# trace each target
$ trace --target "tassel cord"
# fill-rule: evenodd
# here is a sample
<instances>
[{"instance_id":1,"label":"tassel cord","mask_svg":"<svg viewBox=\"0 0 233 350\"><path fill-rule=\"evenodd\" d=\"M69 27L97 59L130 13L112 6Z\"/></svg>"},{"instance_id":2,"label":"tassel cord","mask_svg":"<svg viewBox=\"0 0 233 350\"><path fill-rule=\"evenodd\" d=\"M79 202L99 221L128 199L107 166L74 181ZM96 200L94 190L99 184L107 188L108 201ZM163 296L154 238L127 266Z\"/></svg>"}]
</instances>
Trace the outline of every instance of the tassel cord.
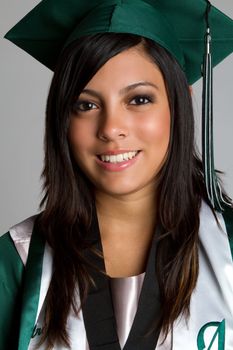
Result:
<instances>
[{"instance_id":1,"label":"tassel cord","mask_svg":"<svg viewBox=\"0 0 233 350\"><path fill-rule=\"evenodd\" d=\"M203 67L203 94L202 117L202 155L204 170L204 177L207 191L207 195L212 207L218 211L223 211L224 205L231 205L231 203L226 201L223 196L221 188L215 171L214 158L213 130L213 72L211 52L211 39L210 30L211 29L207 28L206 38L205 36L206 52Z\"/></svg>"},{"instance_id":2,"label":"tassel cord","mask_svg":"<svg viewBox=\"0 0 233 350\"><path fill-rule=\"evenodd\" d=\"M205 37L206 45L206 53L204 61L203 71L204 75L203 80L203 115L202 119L203 123L203 132L202 149L204 170L204 174L208 198L213 208L219 211L223 210L222 203L222 196L220 195L221 189L219 183L218 185L217 176L215 172L214 159L213 131L213 73L211 52L210 48L211 42L210 28L207 28L206 39Z\"/></svg>"}]
</instances>

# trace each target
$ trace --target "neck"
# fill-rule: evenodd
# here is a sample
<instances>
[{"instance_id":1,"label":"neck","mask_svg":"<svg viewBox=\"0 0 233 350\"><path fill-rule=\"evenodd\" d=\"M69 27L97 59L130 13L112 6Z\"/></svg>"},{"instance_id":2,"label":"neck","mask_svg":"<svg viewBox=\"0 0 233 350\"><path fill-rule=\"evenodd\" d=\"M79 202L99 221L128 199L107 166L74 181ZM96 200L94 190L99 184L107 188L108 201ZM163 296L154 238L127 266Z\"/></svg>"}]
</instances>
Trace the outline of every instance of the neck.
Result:
<instances>
[{"instance_id":1,"label":"neck","mask_svg":"<svg viewBox=\"0 0 233 350\"><path fill-rule=\"evenodd\" d=\"M131 276L139 274L145 271L148 254L150 247L152 238L154 234L156 219L156 210L154 192L150 191L145 192L135 193L130 195L118 196L114 196L101 192L96 193L96 205L100 231L101 241L103 249L106 272L110 276L116 277Z\"/></svg>"},{"instance_id":2,"label":"neck","mask_svg":"<svg viewBox=\"0 0 233 350\"><path fill-rule=\"evenodd\" d=\"M124 235L128 233L131 235L141 234L142 230L149 233L147 234L152 234L154 230L156 217L156 202L154 193L149 192L132 194L125 196L114 196L101 192L96 192L96 205L102 238L107 238L108 235L114 235L115 233L119 235L119 230Z\"/></svg>"}]
</instances>

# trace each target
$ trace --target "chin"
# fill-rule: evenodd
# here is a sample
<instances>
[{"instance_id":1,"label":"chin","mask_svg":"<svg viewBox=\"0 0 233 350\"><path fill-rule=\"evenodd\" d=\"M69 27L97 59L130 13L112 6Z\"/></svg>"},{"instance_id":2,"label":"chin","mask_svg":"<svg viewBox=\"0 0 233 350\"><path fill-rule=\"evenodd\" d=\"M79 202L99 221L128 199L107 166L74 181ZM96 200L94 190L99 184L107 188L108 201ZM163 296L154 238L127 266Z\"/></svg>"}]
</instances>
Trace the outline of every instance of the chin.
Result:
<instances>
[{"instance_id":1,"label":"chin","mask_svg":"<svg viewBox=\"0 0 233 350\"><path fill-rule=\"evenodd\" d=\"M125 196L135 194L141 192L145 190L147 186L141 185L133 185L132 182L129 185L128 183L122 184L118 184L120 183L111 186L110 184L106 186L107 185L101 186L96 186L97 191L102 192L109 195L114 196Z\"/></svg>"}]
</instances>

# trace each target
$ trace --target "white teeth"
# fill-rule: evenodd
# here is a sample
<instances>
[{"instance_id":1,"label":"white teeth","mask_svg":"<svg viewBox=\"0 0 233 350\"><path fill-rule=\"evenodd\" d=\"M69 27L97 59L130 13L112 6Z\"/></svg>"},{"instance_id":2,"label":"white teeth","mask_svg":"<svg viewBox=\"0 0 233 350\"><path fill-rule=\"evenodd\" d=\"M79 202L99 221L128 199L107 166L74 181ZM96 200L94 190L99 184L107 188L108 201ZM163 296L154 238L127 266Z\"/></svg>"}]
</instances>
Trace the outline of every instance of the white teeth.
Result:
<instances>
[{"instance_id":1,"label":"white teeth","mask_svg":"<svg viewBox=\"0 0 233 350\"><path fill-rule=\"evenodd\" d=\"M137 155L138 151L131 151L133 152L124 153L116 155L102 155L101 154L100 159L105 162L115 163L119 163L124 161L125 160L129 160L133 158Z\"/></svg>"},{"instance_id":2,"label":"white teeth","mask_svg":"<svg viewBox=\"0 0 233 350\"><path fill-rule=\"evenodd\" d=\"M119 154L115 156L116 160L116 162L122 162L123 160L123 154Z\"/></svg>"}]
</instances>

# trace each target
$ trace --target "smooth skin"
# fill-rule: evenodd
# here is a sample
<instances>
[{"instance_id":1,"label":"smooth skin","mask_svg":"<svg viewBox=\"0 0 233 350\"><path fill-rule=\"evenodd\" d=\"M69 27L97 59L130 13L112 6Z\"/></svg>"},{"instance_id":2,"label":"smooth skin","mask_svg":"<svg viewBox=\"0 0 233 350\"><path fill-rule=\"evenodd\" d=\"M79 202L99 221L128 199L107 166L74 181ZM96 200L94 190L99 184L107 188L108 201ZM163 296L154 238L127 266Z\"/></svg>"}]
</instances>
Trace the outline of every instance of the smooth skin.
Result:
<instances>
[{"instance_id":1,"label":"smooth skin","mask_svg":"<svg viewBox=\"0 0 233 350\"><path fill-rule=\"evenodd\" d=\"M145 271L148 252L155 227L156 207L156 177L166 158L170 136L170 110L164 80L159 69L144 52L142 48L138 46L127 50L110 59L95 75L89 82L74 104L69 131L69 140L73 154L80 167L95 186L96 204L107 275L113 277L124 277L137 275ZM118 171L113 171L100 166L98 155L120 150L140 151L130 165Z\"/></svg>"}]
</instances>

